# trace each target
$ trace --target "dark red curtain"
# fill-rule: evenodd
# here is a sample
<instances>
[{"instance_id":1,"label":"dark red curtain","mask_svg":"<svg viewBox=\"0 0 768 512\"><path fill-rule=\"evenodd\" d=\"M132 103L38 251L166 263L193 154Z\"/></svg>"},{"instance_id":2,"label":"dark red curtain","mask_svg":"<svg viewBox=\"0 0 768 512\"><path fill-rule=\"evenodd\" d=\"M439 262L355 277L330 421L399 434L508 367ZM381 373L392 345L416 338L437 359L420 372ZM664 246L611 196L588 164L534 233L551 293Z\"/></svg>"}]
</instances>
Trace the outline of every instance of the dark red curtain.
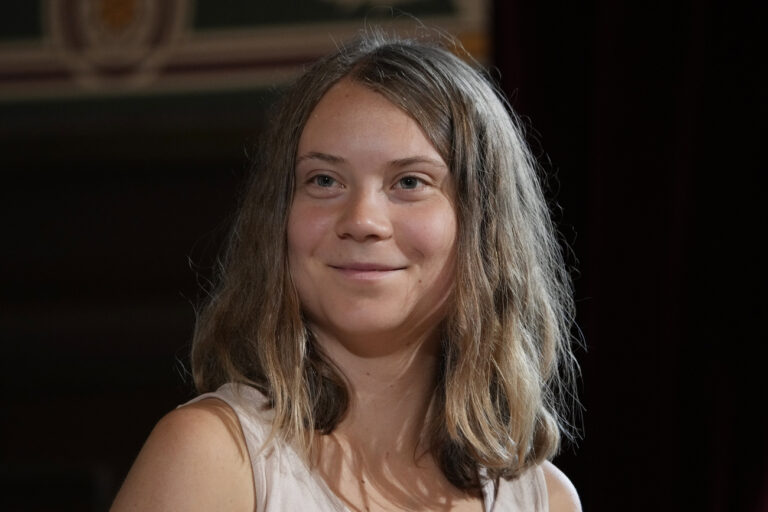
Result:
<instances>
[{"instance_id":1,"label":"dark red curtain","mask_svg":"<svg viewBox=\"0 0 768 512\"><path fill-rule=\"evenodd\" d=\"M555 210L564 238L573 249L579 318L588 350L579 354L583 372L584 437L577 447L568 448L558 461L579 488L586 510L768 510L766 485L767 433L763 346L767 340L761 320L765 305L764 192L758 183L765 108L765 83L757 71L766 66L759 55L765 27L755 4L718 1L660 3L496 1L494 19L495 60L502 86L530 128L529 137L550 178L550 189L560 206Z\"/></svg>"}]
</instances>

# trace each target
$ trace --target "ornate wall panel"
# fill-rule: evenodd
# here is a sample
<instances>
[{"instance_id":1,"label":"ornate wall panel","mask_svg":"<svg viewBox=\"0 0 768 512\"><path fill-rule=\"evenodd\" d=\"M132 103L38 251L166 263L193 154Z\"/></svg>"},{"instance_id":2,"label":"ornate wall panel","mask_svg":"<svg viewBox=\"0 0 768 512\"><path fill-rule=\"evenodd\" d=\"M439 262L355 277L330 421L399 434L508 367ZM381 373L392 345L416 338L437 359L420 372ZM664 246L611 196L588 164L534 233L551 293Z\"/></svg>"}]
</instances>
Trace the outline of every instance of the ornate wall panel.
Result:
<instances>
[{"instance_id":1,"label":"ornate wall panel","mask_svg":"<svg viewBox=\"0 0 768 512\"><path fill-rule=\"evenodd\" d=\"M18 1L4 4L5 20L0 22L0 101L16 101L37 98L60 98L76 96L173 93L187 91L243 89L281 83L296 73L302 66L333 49L334 45L352 37L366 24L384 24L400 31L411 31L420 23L453 34L482 62L487 54L487 0L227 0L50 0L45 1Z\"/></svg>"}]
</instances>

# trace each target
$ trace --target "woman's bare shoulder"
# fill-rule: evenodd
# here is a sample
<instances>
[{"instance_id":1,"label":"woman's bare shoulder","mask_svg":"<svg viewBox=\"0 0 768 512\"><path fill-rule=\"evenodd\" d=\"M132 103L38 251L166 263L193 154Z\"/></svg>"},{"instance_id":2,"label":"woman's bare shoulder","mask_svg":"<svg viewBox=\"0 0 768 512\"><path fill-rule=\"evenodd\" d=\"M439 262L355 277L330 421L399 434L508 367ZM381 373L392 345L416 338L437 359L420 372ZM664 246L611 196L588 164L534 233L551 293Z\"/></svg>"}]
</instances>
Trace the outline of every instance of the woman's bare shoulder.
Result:
<instances>
[{"instance_id":1,"label":"woman's bare shoulder","mask_svg":"<svg viewBox=\"0 0 768 512\"><path fill-rule=\"evenodd\" d=\"M116 512L140 510L253 510L254 498L252 474L246 445L236 414L228 405L216 399L208 399L173 410L160 420L145 443L116 498L111 510Z\"/></svg>"},{"instance_id":2,"label":"woman's bare shoulder","mask_svg":"<svg viewBox=\"0 0 768 512\"><path fill-rule=\"evenodd\" d=\"M549 508L550 512L581 512L582 509L578 494L574 486L570 480L562 471L549 461L544 461L541 466L544 473L548 492Z\"/></svg>"}]
</instances>

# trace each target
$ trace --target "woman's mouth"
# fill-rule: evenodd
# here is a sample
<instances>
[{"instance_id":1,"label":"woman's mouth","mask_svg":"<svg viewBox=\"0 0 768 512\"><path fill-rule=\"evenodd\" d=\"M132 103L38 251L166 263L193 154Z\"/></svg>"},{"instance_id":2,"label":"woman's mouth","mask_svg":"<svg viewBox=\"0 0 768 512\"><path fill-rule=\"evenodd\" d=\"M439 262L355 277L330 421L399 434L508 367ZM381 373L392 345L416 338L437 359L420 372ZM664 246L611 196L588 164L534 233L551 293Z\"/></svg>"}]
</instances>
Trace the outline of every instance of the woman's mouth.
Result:
<instances>
[{"instance_id":1,"label":"woman's mouth","mask_svg":"<svg viewBox=\"0 0 768 512\"><path fill-rule=\"evenodd\" d=\"M343 263L345 264L329 265L329 266L344 276L352 279L369 280L374 280L390 276L406 267L375 263Z\"/></svg>"}]
</instances>

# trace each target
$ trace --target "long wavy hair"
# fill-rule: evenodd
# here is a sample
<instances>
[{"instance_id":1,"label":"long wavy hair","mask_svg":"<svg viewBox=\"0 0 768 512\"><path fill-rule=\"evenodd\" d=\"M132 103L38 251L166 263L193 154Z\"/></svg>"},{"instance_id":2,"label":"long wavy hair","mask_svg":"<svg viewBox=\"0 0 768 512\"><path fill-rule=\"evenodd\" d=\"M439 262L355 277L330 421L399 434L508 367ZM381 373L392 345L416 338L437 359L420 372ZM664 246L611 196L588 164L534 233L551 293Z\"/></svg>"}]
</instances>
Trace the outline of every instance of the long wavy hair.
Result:
<instances>
[{"instance_id":1,"label":"long wavy hair","mask_svg":"<svg viewBox=\"0 0 768 512\"><path fill-rule=\"evenodd\" d=\"M313 65L289 87L277 109L256 161L223 257L214 289L198 316L192 350L192 370L198 392L209 392L230 381L251 385L266 395L274 411L273 433L310 453L313 435L331 433L348 409L348 393L343 376L318 348L302 316L301 305L287 266L286 225L294 191L294 172L298 142L309 115L328 89L342 79L352 80L380 94L412 116L447 163L455 183L458 226L455 283L450 306L441 327L441 366L430 416L424 428L430 439L432 452L448 479L460 489L477 488L479 467L491 478L511 478L557 452L562 432L568 431L564 405L572 395L575 362L570 348L570 333L574 312L570 281L539 179L537 167L527 147L518 120L501 95L484 75L438 41L398 39L373 31Z\"/></svg>"}]
</instances>

